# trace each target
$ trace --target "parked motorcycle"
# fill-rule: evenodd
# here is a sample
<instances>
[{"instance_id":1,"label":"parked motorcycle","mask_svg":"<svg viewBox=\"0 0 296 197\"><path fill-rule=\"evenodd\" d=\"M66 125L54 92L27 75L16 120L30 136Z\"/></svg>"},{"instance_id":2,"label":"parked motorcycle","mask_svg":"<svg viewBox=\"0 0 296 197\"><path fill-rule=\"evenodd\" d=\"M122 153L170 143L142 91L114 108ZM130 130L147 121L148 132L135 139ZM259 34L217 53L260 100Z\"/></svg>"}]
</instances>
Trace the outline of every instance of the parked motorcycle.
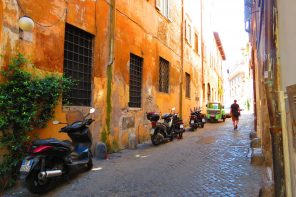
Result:
<instances>
[{"instance_id":1,"label":"parked motorcycle","mask_svg":"<svg viewBox=\"0 0 296 197\"><path fill-rule=\"evenodd\" d=\"M191 113L189 123L191 130L194 130L198 128L199 127L203 128L205 123L206 123L205 117L204 114L202 114L200 109L194 108L193 112L191 109Z\"/></svg>"},{"instance_id":2,"label":"parked motorcycle","mask_svg":"<svg viewBox=\"0 0 296 197\"><path fill-rule=\"evenodd\" d=\"M158 122L159 118L160 120L160 115L157 113L153 112L149 112L148 114L147 112L147 119L151 121L151 127L152 125L150 132L151 137L151 141L153 145L159 145L159 144L168 140L172 141L175 138L179 138L180 140L183 136L184 130L185 132L184 125L182 119L179 118L177 113L171 113L165 114L161 116L161 119L163 119L163 122ZM171 110L174 111L174 108Z\"/></svg>"},{"instance_id":3,"label":"parked motorcycle","mask_svg":"<svg viewBox=\"0 0 296 197\"><path fill-rule=\"evenodd\" d=\"M76 121L62 128L59 132L67 133L72 141L64 140L66 141L60 141L54 138L42 139L33 141L29 151L29 155L23 161L20 170L20 178L25 187L32 193L44 193L48 191L56 178L68 174L72 171L76 170L81 167L86 167L87 170L91 170L93 165L92 158L92 154L90 149L92 144L92 138L91 133L88 127L94 120L86 117L95 111L93 107L86 116L81 115L80 121ZM67 124L57 121L53 121L53 124Z\"/></svg>"}]
</instances>

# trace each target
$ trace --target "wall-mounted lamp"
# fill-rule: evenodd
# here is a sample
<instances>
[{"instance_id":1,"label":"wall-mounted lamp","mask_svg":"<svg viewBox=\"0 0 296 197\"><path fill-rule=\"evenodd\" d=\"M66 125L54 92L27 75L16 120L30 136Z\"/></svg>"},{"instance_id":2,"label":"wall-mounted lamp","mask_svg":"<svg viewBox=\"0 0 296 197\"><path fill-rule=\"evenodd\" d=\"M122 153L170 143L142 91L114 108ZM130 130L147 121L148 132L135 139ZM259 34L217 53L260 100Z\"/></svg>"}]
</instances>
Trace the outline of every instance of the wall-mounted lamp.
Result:
<instances>
[{"instance_id":1,"label":"wall-mounted lamp","mask_svg":"<svg viewBox=\"0 0 296 197\"><path fill-rule=\"evenodd\" d=\"M34 26L34 22L30 17L24 16L20 18L18 22L19 24L19 28L24 31L29 32L31 32L33 30Z\"/></svg>"}]
</instances>

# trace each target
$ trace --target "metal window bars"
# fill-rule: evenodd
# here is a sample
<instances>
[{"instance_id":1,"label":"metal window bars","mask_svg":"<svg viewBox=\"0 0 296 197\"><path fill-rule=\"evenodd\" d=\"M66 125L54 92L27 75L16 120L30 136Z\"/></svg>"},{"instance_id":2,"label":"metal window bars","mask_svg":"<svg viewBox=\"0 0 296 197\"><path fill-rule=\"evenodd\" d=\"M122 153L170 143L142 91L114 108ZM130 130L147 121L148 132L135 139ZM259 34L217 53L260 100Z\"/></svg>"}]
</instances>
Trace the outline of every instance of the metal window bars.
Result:
<instances>
[{"instance_id":1,"label":"metal window bars","mask_svg":"<svg viewBox=\"0 0 296 197\"><path fill-rule=\"evenodd\" d=\"M66 104L68 101L71 105L84 106L91 106L91 77L93 57L93 35L80 29L66 23L65 37L64 48L64 72L65 76L75 80L75 84L70 90L68 94L63 95L63 104Z\"/></svg>"},{"instance_id":2,"label":"metal window bars","mask_svg":"<svg viewBox=\"0 0 296 197\"><path fill-rule=\"evenodd\" d=\"M159 70L159 91L162 92L168 93L169 91L169 62L166 60L160 57L159 62L160 60L159 65L160 65Z\"/></svg>"},{"instance_id":3,"label":"metal window bars","mask_svg":"<svg viewBox=\"0 0 296 197\"><path fill-rule=\"evenodd\" d=\"M142 78L142 72L143 62L143 58L137 56L133 54L130 54L130 78L129 97L129 107L131 107L140 108L141 106Z\"/></svg>"}]
</instances>

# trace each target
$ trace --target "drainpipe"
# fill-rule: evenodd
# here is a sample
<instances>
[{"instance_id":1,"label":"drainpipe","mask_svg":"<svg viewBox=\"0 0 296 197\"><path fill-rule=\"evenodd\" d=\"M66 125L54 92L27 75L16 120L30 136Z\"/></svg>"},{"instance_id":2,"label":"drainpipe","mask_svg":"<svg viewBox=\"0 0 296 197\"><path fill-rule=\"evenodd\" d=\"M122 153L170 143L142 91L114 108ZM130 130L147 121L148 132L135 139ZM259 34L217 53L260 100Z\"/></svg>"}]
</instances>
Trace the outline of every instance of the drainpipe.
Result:
<instances>
[{"instance_id":1,"label":"drainpipe","mask_svg":"<svg viewBox=\"0 0 296 197\"><path fill-rule=\"evenodd\" d=\"M204 85L204 64L203 55L204 57L203 50L204 46L203 41L203 0L200 0L200 7L201 27L200 33L201 41L201 58L202 74L202 87L204 87L203 90L203 104L205 103L206 93L205 88L206 90L206 85Z\"/></svg>"},{"instance_id":2,"label":"drainpipe","mask_svg":"<svg viewBox=\"0 0 296 197\"><path fill-rule=\"evenodd\" d=\"M265 38L266 54L266 58L264 64L265 79L265 83L267 98L268 109L270 120L270 131L272 143L273 166L274 184L275 196L285 196L285 188L284 165L283 150L283 143L281 121L281 115L279 110L280 108L278 94L280 92L279 77L279 71L276 59L276 51L275 40L273 30L273 26L275 22L273 18L274 1L264 1L265 7Z\"/></svg>"},{"instance_id":3,"label":"drainpipe","mask_svg":"<svg viewBox=\"0 0 296 197\"><path fill-rule=\"evenodd\" d=\"M253 102L254 118L254 131L257 131L257 103L256 105L257 101L256 85L256 81L255 64L255 58L254 53L255 53L253 48L252 47L251 54L251 61L252 69L253 85Z\"/></svg>"},{"instance_id":4,"label":"drainpipe","mask_svg":"<svg viewBox=\"0 0 296 197\"><path fill-rule=\"evenodd\" d=\"M181 5L182 3L181 7L182 11L181 11L182 16L181 27L181 74L180 91L180 95L179 95L180 97L179 102L180 116L182 119L183 109L183 75L184 59L184 0L182 0Z\"/></svg>"},{"instance_id":5,"label":"drainpipe","mask_svg":"<svg viewBox=\"0 0 296 197\"><path fill-rule=\"evenodd\" d=\"M115 5L115 0L111 0L110 4L109 23L109 34L110 32L109 41L109 57L107 69L107 96L106 101L107 101L106 120L107 134L109 135L111 130L110 126L111 122L112 100L111 102L112 92L112 82L113 66L115 57L114 52L114 46L115 26L115 15L116 9Z\"/></svg>"}]
</instances>

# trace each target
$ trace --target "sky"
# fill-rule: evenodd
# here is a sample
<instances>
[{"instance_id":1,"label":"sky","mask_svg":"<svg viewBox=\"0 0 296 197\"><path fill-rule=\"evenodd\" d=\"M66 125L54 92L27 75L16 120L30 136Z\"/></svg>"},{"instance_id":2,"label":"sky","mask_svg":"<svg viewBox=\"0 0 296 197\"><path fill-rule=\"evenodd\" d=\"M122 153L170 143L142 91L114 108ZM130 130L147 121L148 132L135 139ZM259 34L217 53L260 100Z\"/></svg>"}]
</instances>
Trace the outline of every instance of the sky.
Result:
<instances>
[{"instance_id":1,"label":"sky","mask_svg":"<svg viewBox=\"0 0 296 197\"><path fill-rule=\"evenodd\" d=\"M228 63L235 62L240 57L241 53L241 48L246 46L246 44L248 41L248 35L244 29L244 0L214 0L213 18L213 25L214 31L218 31L220 36L223 47L226 55L226 59Z\"/></svg>"}]
</instances>

